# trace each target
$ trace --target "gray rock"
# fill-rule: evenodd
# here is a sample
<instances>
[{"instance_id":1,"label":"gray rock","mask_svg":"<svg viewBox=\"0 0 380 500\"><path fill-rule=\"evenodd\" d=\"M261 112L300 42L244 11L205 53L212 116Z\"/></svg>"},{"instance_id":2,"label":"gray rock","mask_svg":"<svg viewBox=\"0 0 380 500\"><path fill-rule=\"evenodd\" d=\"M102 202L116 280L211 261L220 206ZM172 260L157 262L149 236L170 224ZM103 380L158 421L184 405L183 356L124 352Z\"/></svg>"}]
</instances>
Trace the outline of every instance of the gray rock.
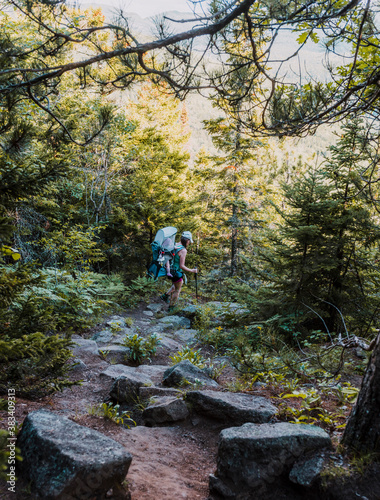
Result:
<instances>
[{"instance_id":1,"label":"gray rock","mask_svg":"<svg viewBox=\"0 0 380 500\"><path fill-rule=\"evenodd\" d=\"M300 457L300 459L296 461L291 470L289 476L290 481L305 487L311 487L315 483L319 476L324 466L325 460L325 453L317 453L310 456L304 457Z\"/></svg>"},{"instance_id":2,"label":"gray rock","mask_svg":"<svg viewBox=\"0 0 380 500\"><path fill-rule=\"evenodd\" d=\"M121 363L127 361L130 351L131 350L127 347L119 345L108 345L100 349L99 348L99 353L103 359L110 363Z\"/></svg>"},{"instance_id":3,"label":"gray rock","mask_svg":"<svg viewBox=\"0 0 380 500\"><path fill-rule=\"evenodd\" d=\"M81 359L84 357L99 357L98 347L95 341L88 339L80 338L76 338L75 341L76 345L73 349L73 355Z\"/></svg>"},{"instance_id":4,"label":"gray rock","mask_svg":"<svg viewBox=\"0 0 380 500\"><path fill-rule=\"evenodd\" d=\"M20 466L21 474L31 485L33 498L65 500L103 498L109 489L121 484L127 474L132 458L122 445L98 432L79 425L65 418L44 410L39 410L29 414L24 421L17 444L20 448L23 459Z\"/></svg>"},{"instance_id":5,"label":"gray rock","mask_svg":"<svg viewBox=\"0 0 380 500\"><path fill-rule=\"evenodd\" d=\"M216 419L238 425L248 422L259 423L267 423L277 412L277 408L270 403L267 399L246 394L225 392L219 392L208 390L202 391L191 391L186 394L186 399L191 405L194 411Z\"/></svg>"},{"instance_id":6,"label":"gray rock","mask_svg":"<svg viewBox=\"0 0 380 500\"><path fill-rule=\"evenodd\" d=\"M320 428L310 425L284 423L272 424L258 424L248 423L238 427L234 427L223 430L220 435L218 448L217 471L216 476L219 481L210 481L210 488L219 485L213 493L220 494L221 484L235 493L237 498L251 499L258 498L272 498L268 492L275 487L279 486L284 479L290 484L288 477L290 469L300 456L309 452L331 447L331 440L327 433Z\"/></svg>"},{"instance_id":7,"label":"gray rock","mask_svg":"<svg viewBox=\"0 0 380 500\"><path fill-rule=\"evenodd\" d=\"M147 309L153 312L153 313L157 313L163 310L164 306L164 304L153 304L155 303L147 305Z\"/></svg>"},{"instance_id":8,"label":"gray rock","mask_svg":"<svg viewBox=\"0 0 380 500\"><path fill-rule=\"evenodd\" d=\"M159 347L166 348L164 349L168 349L171 351L177 351L181 349L182 345L178 342L164 335L161 335L160 338Z\"/></svg>"},{"instance_id":9,"label":"gray rock","mask_svg":"<svg viewBox=\"0 0 380 500\"><path fill-rule=\"evenodd\" d=\"M140 387L139 391L139 395L141 399L146 400L152 397L176 396L181 396L182 392L177 389L171 388L165 388L153 386L149 386L151 387Z\"/></svg>"},{"instance_id":10,"label":"gray rock","mask_svg":"<svg viewBox=\"0 0 380 500\"><path fill-rule=\"evenodd\" d=\"M105 380L109 381L113 381L122 376L126 376L127 377L134 374L136 372L136 368L128 366L121 364L116 364L110 366L105 370L99 374L99 377Z\"/></svg>"},{"instance_id":11,"label":"gray rock","mask_svg":"<svg viewBox=\"0 0 380 500\"><path fill-rule=\"evenodd\" d=\"M165 325L166 329L178 329L180 328L185 329L190 328L191 324L190 320L188 318L182 317L175 315L171 316L166 316L158 320L159 323Z\"/></svg>"},{"instance_id":12,"label":"gray rock","mask_svg":"<svg viewBox=\"0 0 380 500\"><path fill-rule=\"evenodd\" d=\"M154 315L155 314L151 311L147 310L142 312L144 313L143 314L149 317L153 317Z\"/></svg>"},{"instance_id":13,"label":"gray rock","mask_svg":"<svg viewBox=\"0 0 380 500\"><path fill-rule=\"evenodd\" d=\"M188 360L183 360L172 367L166 370L163 377L163 384L166 386L174 386L185 385L188 383L194 384L198 384L204 387L219 387L219 384L206 375L202 370L194 365Z\"/></svg>"},{"instance_id":14,"label":"gray rock","mask_svg":"<svg viewBox=\"0 0 380 500\"><path fill-rule=\"evenodd\" d=\"M133 330L128 328L124 328L119 331L103 330L95 334L92 338L92 340L96 341L98 345L109 344L122 344L124 340L126 335L129 335L133 333Z\"/></svg>"},{"instance_id":15,"label":"gray rock","mask_svg":"<svg viewBox=\"0 0 380 500\"><path fill-rule=\"evenodd\" d=\"M150 322L148 321L138 320L134 322L134 326L138 328L142 328L142 329L150 325Z\"/></svg>"},{"instance_id":16,"label":"gray rock","mask_svg":"<svg viewBox=\"0 0 380 500\"><path fill-rule=\"evenodd\" d=\"M111 397L120 403L127 403L134 402L140 396L139 391L140 387L153 385L152 381L146 374L136 372L126 375L121 376L115 380L111 388L110 395Z\"/></svg>"},{"instance_id":17,"label":"gray rock","mask_svg":"<svg viewBox=\"0 0 380 500\"><path fill-rule=\"evenodd\" d=\"M141 365L136 368L136 373L139 373L144 375L150 378L153 383L157 385L162 383L163 377L164 374L167 369L167 365Z\"/></svg>"},{"instance_id":18,"label":"gray rock","mask_svg":"<svg viewBox=\"0 0 380 500\"><path fill-rule=\"evenodd\" d=\"M111 340L109 344L112 345L124 345L126 335L122 334L116 334ZM132 334L132 330L128 330L128 336L130 331Z\"/></svg>"},{"instance_id":19,"label":"gray rock","mask_svg":"<svg viewBox=\"0 0 380 500\"><path fill-rule=\"evenodd\" d=\"M106 343L110 342L110 341L114 335L114 333L110 330L102 330L102 331L95 333L91 339L97 342L98 343Z\"/></svg>"},{"instance_id":20,"label":"gray rock","mask_svg":"<svg viewBox=\"0 0 380 500\"><path fill-rule=\"evenodd\" d=\"M178 314L186 317L190 319L193 319L195 316L198 309L198 307L194 305L190 304L189 304L181 310Z\"/></svg>"},{"instance_id":21,"label":"gray rock","mask_svg":"<svg viewBox=\"0 0 380 500\"><path fill-rule=\"evenodd\" d=\"M125 320L123 317L117 316L113 316L107 323L106 321L106 325L116 330L121 329L126 327Z\"/></svg>"},{"instance_id":22,"label":"gray rock","mask_svg":"<svg viewBox=\"0 0 380 500\"><path fill-rule=\"evenodd\" d=\"M87 369L87 365L81 360L79 358L75 358L70 361L74 364L73 365L72 371L77 372L83 371Z\"/></svg>"},{"instance_id":23,"label":"gray rock","mask_svg":"<svg viewBox=\"0 0 380 500\"><path fill-rule=\"evenodd\" d=\"M175 337L179 339L189 345L197 343L196 334L197 334L197 330L193 329L180 329L175 332Z\"/></svg>"},{"instance_id":24,"label":"gray rock","mask_svg":"<svg viewBox=\"0 0 380 500\"><path fill-rule=\"evenodd\" d=\"M189 413L186 403L181 399L171 396L158 398L159 400L149 405L143 412L142 417L146 425L153 426L157 424L180 421L185 419L188 417Z\"/></svg>"}]
</instances>

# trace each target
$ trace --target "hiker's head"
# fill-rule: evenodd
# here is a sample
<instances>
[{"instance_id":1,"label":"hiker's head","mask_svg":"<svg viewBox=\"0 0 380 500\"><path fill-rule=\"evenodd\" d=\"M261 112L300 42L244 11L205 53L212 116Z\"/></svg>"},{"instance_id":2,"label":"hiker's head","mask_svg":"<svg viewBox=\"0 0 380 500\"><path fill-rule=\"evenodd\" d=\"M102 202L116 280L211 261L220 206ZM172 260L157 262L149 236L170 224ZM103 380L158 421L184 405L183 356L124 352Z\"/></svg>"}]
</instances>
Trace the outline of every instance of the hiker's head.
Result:
<instances>
[{"instance_id":1,"label":"hiker's head","mask_svg":"<svg viewBox=\"0 0 380 500\"><path fill-rule=\"evenodd\" d=\"M190 242L193 243L192 235L190 231L184 231L181 236L181 243L186 249Z\"/></svg>"}]
</instances>

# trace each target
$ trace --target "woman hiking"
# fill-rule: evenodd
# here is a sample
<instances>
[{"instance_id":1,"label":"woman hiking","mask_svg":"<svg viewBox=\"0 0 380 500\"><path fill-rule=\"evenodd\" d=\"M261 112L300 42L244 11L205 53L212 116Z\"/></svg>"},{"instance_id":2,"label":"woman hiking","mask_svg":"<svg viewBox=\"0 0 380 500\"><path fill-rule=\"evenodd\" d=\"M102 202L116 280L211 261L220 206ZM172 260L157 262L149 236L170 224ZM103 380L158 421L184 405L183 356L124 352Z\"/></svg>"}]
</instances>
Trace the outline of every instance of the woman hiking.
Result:
<instances>
[{"instance_id":1,"label":"woman hiking","mask_svg":"<svg viewBox=\"0 0 380 500\"><path fill-rule=\"evenodd\" d=\"M161 297L165 302L169 302L169 306L168 311L171 311L177 303L183 282L183 271L197 273L197 268L191 269L186 267L185 263L187 252L187 248L193 241L191 231L183 231L180 242L175 245L175 254L171 268L172 274L171 280L172 284L171 288L165 293Z\"/></svg>"}]
</instances>

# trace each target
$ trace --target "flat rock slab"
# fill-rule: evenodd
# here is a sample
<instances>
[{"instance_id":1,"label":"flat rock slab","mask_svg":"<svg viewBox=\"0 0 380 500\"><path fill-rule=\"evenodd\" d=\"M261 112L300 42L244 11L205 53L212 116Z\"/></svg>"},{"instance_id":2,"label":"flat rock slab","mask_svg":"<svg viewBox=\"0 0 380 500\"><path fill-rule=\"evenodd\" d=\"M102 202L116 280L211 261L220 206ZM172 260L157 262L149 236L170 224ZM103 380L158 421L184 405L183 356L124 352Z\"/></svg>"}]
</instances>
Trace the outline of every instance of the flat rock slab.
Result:
<instances>
[{"instance_id":1,"label":"flat rock slab","mask_svg":"<svg viewBox=\"0 0 380 500\"><path fill-rule=\"evenodd\" d=\"M157 401L149 405L143 412L142 417L145 423L145 425L152 426L159 424L168 423L184 420L190 415L186 403L182 400L184 399L171 396L159 398Z\"/></svg>"},{"instance_id":2,"label":"flat rock slab","mask_svg":"<svg viewBox=\"0 0 380 500\"><path fill-rule=\"evenodd\" d=\"M190 328L191 324L190 320L188 318L175 315L171 316L168 316L161 318L158 320L159 324L163 324L167 328L176 329L183 328L181 329L186 329Z\"/></svg>"},{"instance_id":3,"label":"flat rock slab","mask_svg":"<svg viewBox=\"0 0 380 500\"><path fill-rule=\"evenodd\" d=\"M99 348L99 353L103 359L110 363L117 363L119 364L128 360L130 349L127 347L119 345L109 345L100 349Z\"/></svg>"},{"instance_id":4,"label":"flat rock slab","mask_svg":"<svg viewBox=\"0 0 380 500\"><path fill-rule=\"evenodd\" d=\"M183 360L165 371L163 378L163 384L166 386L185 386L189 384L194 384L206 387L219 387L219 384L208 376L199 368L194 365L188 360Z\"/></svg>"},{"instance_id":5,"label":"flat rock slab","mask_svg":"<svg viewBox=\"0 0 380 500\"><path fill-rule=\"evenodd\" d=\"M143 310L143 314L148 317L153 317L154 315L154 313L152 311L148 310L144 311Z\"/></svg>"},{"instance_id":6,"label":"flat rock slab","mask_svg":"<svg viewBox=\"0 0 380 500\"><path fill-rule=\"evenodd\" d=\"M163 335L160 336L159 347L160 347L164 349L168 349L171 351L177 351L181 349L183 347L180 343L173 339L167 336Z\"/></svg>"},{"instance_id":7,"label":"flat rock slab","mask_svg":"<svg viewBox=\"0 0 380 500\"><path fill-rule=\"evenodd\" d=\"M228 498L224 492L231 492L235 495L230 498L238 498L238 493L243 499L266 498L268 492L275 486L280 485L282 480L286 484L290 483L289 474L292 467L299 457L309 452L318 452L326 448L331 448L331 440L328 434L321 428L310 425L283 423L271 424L259 424L247 423L239 427L234 427L226 429L221 432L219 440L216 477L210 476L210 492L222 498Z\"/></svg>"},{"instance_id":8,"label":"flat rock slab","mask_svg":"<svg viewBox=\"0 0 380 500\"><path fill-rule=\"evenodd\" d=\"M22 475L31 483L33 498L64 500L104 498L108 490L116 485L120 485L128 471L132 457L122 445L98 432L79 425L65 418L44 410L39 410L29 414L24 421L17 444L20 448L23 459L20 466Z\"/></svg>"},{"instance_id":9,"label":"flat rock slab","mask_svg":"<svg viewBox=\"0 0 380 500\"><path fill-rule=\"evenodd\" d=\"M163 377L164 374L167 369L167 365L141 365L136 368L136 372L145 375L151 379L154 383L154 384L158 385L162 383Z\"/></svg>"},{"instance_id":10,"label":"flat rock slab","mask_svg":"<svg viewBox=\"0 0 380 500\"><path fill-rule=\"evenodd\" d=\"M258 397L246 394L225 392L220 392L208 390L202 391L191 391L186 393L186 399L191 405L194 411L215 419L238 425L249 422L256 423L268 423L277 412L277 408L266 399L262 397Z\"/></svg>"}]
</instances>

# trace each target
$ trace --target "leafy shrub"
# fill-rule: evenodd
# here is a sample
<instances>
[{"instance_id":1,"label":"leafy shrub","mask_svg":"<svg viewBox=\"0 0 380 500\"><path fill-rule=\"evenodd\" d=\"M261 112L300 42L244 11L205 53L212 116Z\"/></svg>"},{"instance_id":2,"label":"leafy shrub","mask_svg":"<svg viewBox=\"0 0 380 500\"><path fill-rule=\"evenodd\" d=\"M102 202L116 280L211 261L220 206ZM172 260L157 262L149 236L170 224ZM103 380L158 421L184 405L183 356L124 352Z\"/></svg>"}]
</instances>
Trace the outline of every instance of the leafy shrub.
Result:
<instances>
[{"instance_id":1,"label":"leafy shrub","mask_svg":"<svg viewBox=\"0 0 380 500\"><path fill-rule=\"evenodd\" d=\"M200 350L195 350L187 346L172 356L169 356L173 364L179 363L179 362L184 360L188 360L194 365L202 369L206 366L206 362L205 358L201 354Z\"/></svg>"},{"instance_id":2,"label":"leafy shrub","mask_svg":"<svg viewBox=\"0 0 380 500\"><path fill-rule=\"evenodd\" d=\"M143 360L148 359L150 360L150 356L154 355L156 351L159 340L156 334L152 334L149 338L144 338L137 333L133 335L127 335L124 341L124 345L130 349L129 358L132 361L137 364L141 364Z\"/></svg>"},{"instance_id":3,"label":"leafy shrub","mask_svg":"<svg viewBox=\"0 0 380 500\"><path fill-rule=\"evenodd\" d=\"M131 281L131 284L127 287L128 293L128 299L125 304L129 307L133 307L140 301L149 299L152 295L157 294L160 286L159 282L145 276L141 276Z\"/></svg>"},{"instance_id":4,"label":"leafy shrub","mask_svg":"<svg viewBox=\"0 0 380 500\"><path fill-rule=\"evenodd\" d=\"M61 338L57 335L48 337L40 333L34 333L15 339L7 337L0 340L0 394L6 393L8 385L14 388L18 396L37 398L79 383L68 380L67 375L71 367L68 362L72 356L70 348L74 343L69 339Z\"/></svg>"},{"instance_id":5,"label":"leafy shrub","mask_svg":"<svg viewBox=\"0 0 380 500\"><path fill-rule=\"evenodd\" d=\"M20 396L33 397L40 397L73 384L66 378L70 367L69 360L71 356L71 342L69 338L61 338L53 333L60 330L74 328L83 328L92 324L112 303L97 297L104 289L94 281L89 273L77 273L76 278L67 272L48 269L39 270L30 266L20 265L15 267L0 265L0 393L6 392L7 384L12 385Z\"/></svg>"}]
</instances>

